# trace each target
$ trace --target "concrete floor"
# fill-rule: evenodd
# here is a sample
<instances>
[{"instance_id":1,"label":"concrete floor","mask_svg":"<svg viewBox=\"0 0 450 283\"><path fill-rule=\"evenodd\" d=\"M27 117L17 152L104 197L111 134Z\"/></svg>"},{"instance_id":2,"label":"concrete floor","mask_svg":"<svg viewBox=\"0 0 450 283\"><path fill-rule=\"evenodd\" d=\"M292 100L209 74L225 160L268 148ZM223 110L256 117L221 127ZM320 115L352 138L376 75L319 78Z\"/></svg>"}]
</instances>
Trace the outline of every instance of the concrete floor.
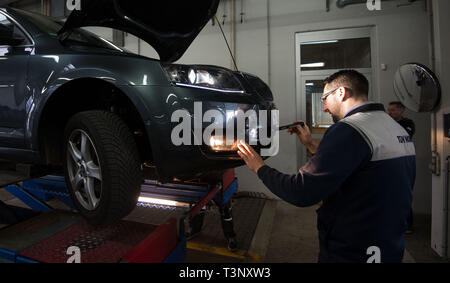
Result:
<instances>
[{"instance_id":1,"label":"concrete floor","mask_svg":"<svg viewBox=\"0 0 450 283\"><path fill-rule=\"evenodd\" d=\"M317 262L319 246L318 239L318 233L316 227L316 212L317 207L305 208L299 208L281 201L277 201L275 219L269 242L266 256L264 261L268 263L306 263Z\"/></svg>"},{"instance_id":2,"label":"concrete floor","mask_svg":"<svg viewBox=\"0 0 450 283\"><path fill-rule=\"evenodd\" d=\"M304 263L317 262L318 254L318 235L316 227L316 221L317 219L315 211L318 207L300 208L291 205L284 202L278 201L273 229L271 235L267 253L265 258L265 262L270 263ZM450 263L450 260L444 260L431 249L431 216L423 215L415 215L414 220L414 232L406 237L406 247L404 263Z\"/></svg>"},{"instance_id":3,"label":"concrete floor","mask_svg":"<svg viewBox=\"0 0 450 283\"><path fill-rule=\"evenodd\" d=\"M220 222L218 216L213 214L205 219L204 230L200 236L188 242L187 258L185 262L248 262L285 263L312 263L317 262L318 252L318 238L316 226L316 207L304 208L299 208L281 201L265 200L261 205L261 200L252 200L248 198L234 200L235 229L238 234L239 246L240 250L236 254L232 254L226 250L226 244L220 229ZM432 263L450 262L442 259L430 248L431 217L423 215L415 215L414 224L414 233L407 236L406 242L405 263L411 263L415 262ZM127 219L140 222L144 219L150 221L141 208L137 208ZM0 199L12 205L17 205L21 203L5 191L0 188ZM259 217L248 217L255 214ZM249 259L249 254L255 257ZM160 218L157 214L154 218ZM250 232L248 227L252 227Z\"/></svg>"}]
</instances>

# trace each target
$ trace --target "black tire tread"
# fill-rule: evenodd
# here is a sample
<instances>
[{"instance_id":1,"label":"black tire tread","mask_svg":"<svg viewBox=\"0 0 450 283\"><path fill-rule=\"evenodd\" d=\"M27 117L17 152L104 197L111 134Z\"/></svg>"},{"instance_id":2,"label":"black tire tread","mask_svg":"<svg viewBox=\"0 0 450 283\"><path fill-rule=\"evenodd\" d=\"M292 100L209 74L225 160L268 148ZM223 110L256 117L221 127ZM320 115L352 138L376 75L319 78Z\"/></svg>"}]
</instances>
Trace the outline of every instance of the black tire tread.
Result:
<instances>
[{"instance_id":1,"label":"black tire tread","mask_svg":"<svg viewBox=\"0 0 450 283\"><path fill-rule=\"evenodd\" d=\"M140 159L136 143L131 132L123 121L116 115L112 113L104 111L88 111L81 112L73 116L70 121L79 121L83 124L89 125L88 127L93 137L96 149L101 160L103 155L102 170L102 192L106 191L104 186L109 186L106 203L101 212L92 217L87 217L90 223L96 225L109 224L118 220L126 216L135 208L140 191L140 187L142 183L142 174L140 166Z\"/></svg>"}]
</instances>

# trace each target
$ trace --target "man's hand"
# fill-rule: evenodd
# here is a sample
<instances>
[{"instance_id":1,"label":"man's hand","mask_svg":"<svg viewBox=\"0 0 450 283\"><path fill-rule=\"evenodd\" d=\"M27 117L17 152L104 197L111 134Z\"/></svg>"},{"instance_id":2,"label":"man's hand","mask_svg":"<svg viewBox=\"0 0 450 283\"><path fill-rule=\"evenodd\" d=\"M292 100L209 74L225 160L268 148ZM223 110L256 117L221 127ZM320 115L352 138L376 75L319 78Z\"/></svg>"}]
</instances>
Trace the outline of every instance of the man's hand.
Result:
<instances>
[{"instance_id":1,"label":"man's hand","mask_svg":"<svg viewBox=\"0 0 450 283\"><path fill-rule=\"evenodd\" d=\"M311 153L315 154L319 145L318 142L314 141L309 128L305 123L304 126L298 125L294 128L292 128L288 130L289 134L297 134L298 137L301 142ZM298 122L304 122L302 121L295 121Z\"/></svg>"},{"instance_id":2,"label":"man's hand","mask_svg":"<svg viewBox=\"0 0 450 283\"><path fill-rule=\"evenodd\" d=\"M239 145L238 146L239 150L238 153L240 157L244 160L246 164L250 169L256 173L257 173L259 169L265 165L264 161L261 157L251 146L246 143L242 141L241 141Z\"/></svg>"}]
</instances>

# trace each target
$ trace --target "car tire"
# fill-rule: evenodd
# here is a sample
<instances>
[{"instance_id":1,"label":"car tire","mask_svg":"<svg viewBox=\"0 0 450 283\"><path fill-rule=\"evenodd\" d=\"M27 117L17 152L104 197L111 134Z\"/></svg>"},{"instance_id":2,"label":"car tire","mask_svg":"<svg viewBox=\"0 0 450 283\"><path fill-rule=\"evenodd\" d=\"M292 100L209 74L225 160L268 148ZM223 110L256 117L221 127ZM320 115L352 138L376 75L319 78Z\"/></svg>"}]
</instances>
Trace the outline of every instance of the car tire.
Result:
<instances>
[{"instance_id":1,"label":"car tire","mask_svg":"<svg viewBox=\"0 0 450 283\"><path fill-rule=\"evenodd\" d=\"M64 134L64 169L67 186L74 205L79 212L90 224L97 225L110 224L128 215L135 207L138 199L143 178L140 164L140 160L136 144L131 132L124 122L115 114L103 111L88 111L76 114L67 123Z\"/></svg>"}]
</instances>

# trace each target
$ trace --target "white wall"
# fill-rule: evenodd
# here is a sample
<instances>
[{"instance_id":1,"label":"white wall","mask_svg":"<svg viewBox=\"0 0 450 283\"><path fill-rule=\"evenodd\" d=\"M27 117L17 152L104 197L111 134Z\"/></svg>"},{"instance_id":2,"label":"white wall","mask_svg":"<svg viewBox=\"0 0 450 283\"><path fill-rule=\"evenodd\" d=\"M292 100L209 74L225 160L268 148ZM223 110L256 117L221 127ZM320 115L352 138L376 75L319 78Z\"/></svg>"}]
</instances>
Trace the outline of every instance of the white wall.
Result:
<instances>
[{"instance_id":1,"label":"white wall","mask_svg":"<svg viewBox=\"0 0 450 283\"><path fill-rule=\"evenodd\" d=\"M270 84L275 96L275 101L280 111L281 125L296 120L295 33L300 32L366 26L372 26L376 31L376 62L374 62L374 77L373 81L376 85L375 101L386 104L396 99L392 86L395 71L402 64L415 61L429 66L428 21L423 0L412 5L398 8L397 5L407 1L382 2L383 11L369 12L364 4L350 6L339 10L332 1L330 13L325 11L325 1L301 0L269 0L269 23L267 19L267 2L259 0L246 0L243 5L246 15L244 24L237 23L237 62L240 69L256 74ZM417 127L416 141L418 163L414 205L415 212L431 214L431 175L428 169L430 161L430 115L407 112L406 116L414 120ZM208 25L181 60L184 64L198 62L231 67L229 55L216 27ZM298 169L295 156L302 153L297 153L295 140L284 132L281 136L281 149L279 155L270 159L267 163L285 173L296 173ZM247 168L243 167L236 170L240 180L240 190L259 191L272 196L257 178ZM388 65L388 71L381 71L379 66L383 63ZM268 48L270 44L270 62L268 62ZM267 31L268 22L270 26L270 36ZM225 27L231 27L228 22ZM217 14L221 17L221 11Z\"/></svg>"},{"instance_id":2,"label":"white wall","mask_svg":"<svg viewBox=\"0 0 450 283\"><path fill-rule=\"evenodd\" d=\"M375 62L373 62L373 82L375 86L375 100L386 105L390 101L397 100L393 92L393 77L396 70L401 64L415 61L429 66L429 26L424 1L419 1L407 6L396 7L400 4L406 4L407 0L383 2L381 11L368 11L365 4L351 5L339 10L332 0L330 13L325 11L325 1L309 0L267 0L244 0L243 4L245 15L244 23L239 23L241 2L236 0L236 58L239 69L259 76L270 85L275 97L275 101L280 111L281 124L289 123L295 120L297 116L296 106L295 34L301 32L367 26L371 26L375 29L376 39ZM417 175L414 204L414 208L417 213L431 214L431 175L428 169L430 161L430 115L407 112L406 116L414 120L418 129L415 139L417 150ZM209 23L180 60L179 63L211 64L232 68L230 56L217 24L213 26ZM297 158L301 153L297 152L295 139L284 133L280 136L281 149L278 156L269 159L267 163L283 172L293 174L298 171ZM255 175L243 166L237 170L241 191L257 191L272 196ZM221 2L217 15L222 22L222 14L227 14L227 20L224 27L228 40L231 40L230 0ZM156 52L149 46L141 41L140 46L141 54L158 59ZM127 35L125 48L137 52L137 38ZM383 62L389 67L386 71L381 71L380 66Z\"/></svg>"},{"instance_id":3,"label":"white wall","mask_svg":"<svg viewBox=\"0 0 450 283\"><path fill-rule=\"evenodd\" d=\"M441 84L442 90L442 102L440 107L437 112L437 135L438 151L441 158L441 176L433 176L432 181L432 247L439 255L445 255L444 222L446 213L448 217L448 212L443 211L444 198L443 198L445 187L446 166L445 164L447 155L450 155L448 140L444 139L443 114L450 114L450 96L448 95L450 88L450 20L448 16L450 11L450 1L446 0L434 0L433 2L435 49L435 58L436 65L435 70ZM450 226L449 220L447 220L448 226ZM446 240L450 243L450 239Z\"/></svg>"}]
</instances>

